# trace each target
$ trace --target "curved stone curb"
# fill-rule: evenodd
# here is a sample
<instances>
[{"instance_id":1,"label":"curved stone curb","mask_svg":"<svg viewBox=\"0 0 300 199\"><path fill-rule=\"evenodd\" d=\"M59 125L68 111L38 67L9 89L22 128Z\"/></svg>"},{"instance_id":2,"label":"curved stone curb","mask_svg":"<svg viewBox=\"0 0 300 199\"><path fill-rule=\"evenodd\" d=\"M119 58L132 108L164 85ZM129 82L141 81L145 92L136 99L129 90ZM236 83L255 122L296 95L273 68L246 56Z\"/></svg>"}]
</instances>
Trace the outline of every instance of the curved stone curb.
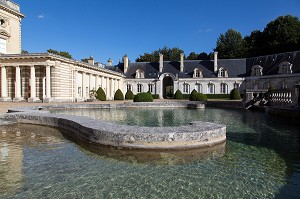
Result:
<instances>
[{"instance_id":1,"label":"curved stone curb","mask_svg":"<svg viewBox=\"0 0 300 199\"><path fill-rule=\"evenodd\" d=\"M73 132L69 134L74 137L73 138L97 144L108 145L118 147L148 149L164 149L187 148L192 148L209 146L224 142L226 139L226 126L223 125L205 122L193 122L189 125L185 126L171 127L147 127L135 126L121 125L85 117L67 115L51 114L46 111L37 111L39 107L32 108L32 107L27 110L22 109L18 109L18 111L25 111L23 112L9 113L4 116L6 120L12 121L20 123L44 125L61 128Z\"/></svg>"}]
</instances>

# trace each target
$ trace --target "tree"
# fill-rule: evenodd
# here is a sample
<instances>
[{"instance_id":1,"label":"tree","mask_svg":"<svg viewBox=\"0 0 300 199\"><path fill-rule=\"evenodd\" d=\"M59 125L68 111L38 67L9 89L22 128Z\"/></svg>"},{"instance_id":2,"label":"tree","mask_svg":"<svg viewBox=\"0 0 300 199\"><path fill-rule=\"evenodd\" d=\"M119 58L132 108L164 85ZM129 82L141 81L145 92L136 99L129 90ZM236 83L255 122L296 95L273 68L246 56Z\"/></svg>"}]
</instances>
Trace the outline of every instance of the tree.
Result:
<instances>
[{"instance_id":1,"label":"tree","mask_svg":"<svg viewBox=\"0 0 300 199\"><path fill-rule=\"evenodd\" d=\"M27 54L30 53L26 50L21 50L21 54Z\"/></svg>"},{"instance_id":2,"label":"tree","mask_svg":"<svg viewBox=\"0 0 300 199\"><path fill-rule=\"evenodd\" d=\"M131 90L127 90L126 94L125 95L125 99L128 100L132 100L134 97L134 95L132 91Z\"/></svg>"},{"instance_id":3,"label":"tree","mask_svg":"<svg viewBox=\"0 0 300 199\"><path fill-rule=\"evenodd\" d=\"M191 52L187 57L186 59L189 60L197 60L198 54L194 52Z\"/></svg>"},{"instance_id":4,"label":"tree","mask_svg":"<svg viewBox=\"0 0 300 199\"><path fill-rule=\"evenodd\" d=\"M96 94L96 99L103 101L106 101L106 95L104 91L100 86L96 92L97 96Z\"/></svg>"},{"instance_id":5,"label":"tree","mask_svg":"<svg viewBox=\"0 0 300 199\"><path fill-rule=\"evenodd\" d=\"M140 55L136 60L138 62L158 62L159 60L159 54L163 54L164 58L164 60L173 61L179 61L180 59L180 54L184 52L184 51L178 48L179 47L169 48L165 46L165 47L162 48L154 51L151 53L144 53L144 55Z\"/></svg>"},{"instance_id":6,"label":"tree","mask_svg":"<svg viewBox=\"0 0 300 199\"><path fill-rule=\"evenodd\" d=\"M298 50L300 49L300 22L298 18L294 16L288 15L285 16L281 16L277 18L269 23L268 23L263 32L263 36L269 51L264 54L268 53L268 54L284 52Z\"/></svg>"},{"instance_id":7,"label":"tree","mask_svg":"<svg viewBox=\"0 0 300 199\"><path fill-rule=\"evenodd\" d=\"M68 52L64 51L59 51L51 49L48 49L47 52L50 53L65 57L71 59L72 59L72 55Z\"/></svg>"},{"instance_id":8,"label":"tree","mask_svg":"<svg viewBox=\"0 0 300 199\"><path fill-rule=\"evenodd\" d=\"M221 58L229 59L234 58L240 58L244 57L245 53L245 49L244 40L240 32L237 31L233 29L229 29L225 34L221 34L219 38L217 40L215 51L218 51L220 56L218 57Z\"/></svg>"},{"instance_id":9,"label":"tree","mask_svg":"<svg viewBox=\"0 0 300 199\"><path fill-rule=\"evenodd\" d=\"M248 57L252 57L264 54L264 44L263 33L259 30L253 30L250 35L244 37L245 44L246 56Z\"/></svg>"},{"instance_id":10,"label":"tree","mask_svg":"<svg viewBox=\"0 0 300 199\"><path fill-rule=\"evenodd\" d=\"M204 52L200 53L197 57L198 60L210 60L210 58L208 54Z\"/></svg>"}]
</instances>

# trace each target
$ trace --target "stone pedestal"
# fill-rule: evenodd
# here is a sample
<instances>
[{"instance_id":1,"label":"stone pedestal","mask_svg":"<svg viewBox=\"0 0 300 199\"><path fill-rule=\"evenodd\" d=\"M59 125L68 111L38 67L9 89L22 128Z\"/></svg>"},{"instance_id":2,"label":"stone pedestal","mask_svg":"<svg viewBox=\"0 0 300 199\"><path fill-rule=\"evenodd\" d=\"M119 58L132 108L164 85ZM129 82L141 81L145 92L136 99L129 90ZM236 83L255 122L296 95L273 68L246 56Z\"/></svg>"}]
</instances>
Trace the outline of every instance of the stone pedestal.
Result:
<instances>
[{"instance_id":1,"label":"stone pedestal","mask_svg":"<svg viewBox=\"0 0 300 199\"><path fill-rule=\"evenodd\" d=\"M28 98L28 102L31 103L35 102L40 101L40 99L35 97L33 98Z\"/></svg>"}]
</instances>

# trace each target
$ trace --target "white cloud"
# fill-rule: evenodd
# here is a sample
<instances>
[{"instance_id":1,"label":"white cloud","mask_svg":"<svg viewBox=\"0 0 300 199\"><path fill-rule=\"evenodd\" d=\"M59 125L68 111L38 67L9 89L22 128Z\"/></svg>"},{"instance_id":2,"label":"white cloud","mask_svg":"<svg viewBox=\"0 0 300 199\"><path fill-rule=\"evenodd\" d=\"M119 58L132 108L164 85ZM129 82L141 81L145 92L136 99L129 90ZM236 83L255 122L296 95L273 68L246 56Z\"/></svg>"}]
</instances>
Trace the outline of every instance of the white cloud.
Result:
<instances>
[{"instance_id":1,"label":"white cloud","mask_svg":"<svg viewBox=\"0 0 300 199\"><path fill-rule=\"evenodd\" d=\"M40 14L36 17L39 19L44 19L45 18L44 14Z\"/></svg>"},{"instance_id":2,"label":"white cloud","mask_svg":"<svg viewBox=\"0 0 300 199\"><path fill-rule=\"evenodd\" d=\"M213 32L213 29L209 28L200 28L198 31L198 33L206 33Z\"/></svg>"}]
</instances>

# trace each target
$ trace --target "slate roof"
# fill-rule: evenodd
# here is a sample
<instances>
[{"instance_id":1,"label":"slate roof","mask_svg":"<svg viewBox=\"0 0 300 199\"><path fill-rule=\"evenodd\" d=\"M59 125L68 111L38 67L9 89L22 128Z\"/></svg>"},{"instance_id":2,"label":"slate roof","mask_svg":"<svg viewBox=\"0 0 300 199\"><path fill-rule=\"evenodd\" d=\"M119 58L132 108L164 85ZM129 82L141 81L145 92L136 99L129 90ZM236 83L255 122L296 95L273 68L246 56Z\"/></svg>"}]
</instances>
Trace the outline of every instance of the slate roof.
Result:
<instances>
[{"instance_id":1,"label":"slate roof","mask_svg":"<svg viewBox=\"0 0 300 199\"><path fill-rule=\"evenodd\" d=\"M293 69L293 73L300 73L300 51L296 51L294 52L290 52L272 55L263 56L259 57L239 59L218 59L218 68L223 67L228 71L228 77L234 78L235 77L244 77L251 76L251 68L255 65L260 65L263 69L263 75L273 75L278 74L279 64L286 61L293 64L292 71ZM203 78L217 78L217 74L214 71L214 60L184 60L184 69L182 73L180 71L180 62L176 62L164 61L163 73L172 73L175 77L178 73L179 78L193 78L194 69L197 68L201 69L203 74ZM134 63L129 63L128 72L125 74L126 78L135 78L136 72L138 69L143 70L146 78L156 78L159 74L159 62L138 62ZM122 73L124 71L124 67L123 63L119 63L117 66Z\"/></svg>"},{"instance_id":2,"label":"slate roof","mask_svg":"<svg viewBox=\"0 0 300 199\"><path fill-rule=\"evenodd\" d=\"M274 75L278 74L279 66L282 62L288 62L292 64L293 64L292 71L294 73L300 73L300 51L293 51L295 52L290 52L277 54L271 55L263 56L252 58L247 59L247 71L246 75L249 76L251 75L251 68L255 65L259 65L264 68L263 69L263 75Z\"/></svg>"}]
</instances>

